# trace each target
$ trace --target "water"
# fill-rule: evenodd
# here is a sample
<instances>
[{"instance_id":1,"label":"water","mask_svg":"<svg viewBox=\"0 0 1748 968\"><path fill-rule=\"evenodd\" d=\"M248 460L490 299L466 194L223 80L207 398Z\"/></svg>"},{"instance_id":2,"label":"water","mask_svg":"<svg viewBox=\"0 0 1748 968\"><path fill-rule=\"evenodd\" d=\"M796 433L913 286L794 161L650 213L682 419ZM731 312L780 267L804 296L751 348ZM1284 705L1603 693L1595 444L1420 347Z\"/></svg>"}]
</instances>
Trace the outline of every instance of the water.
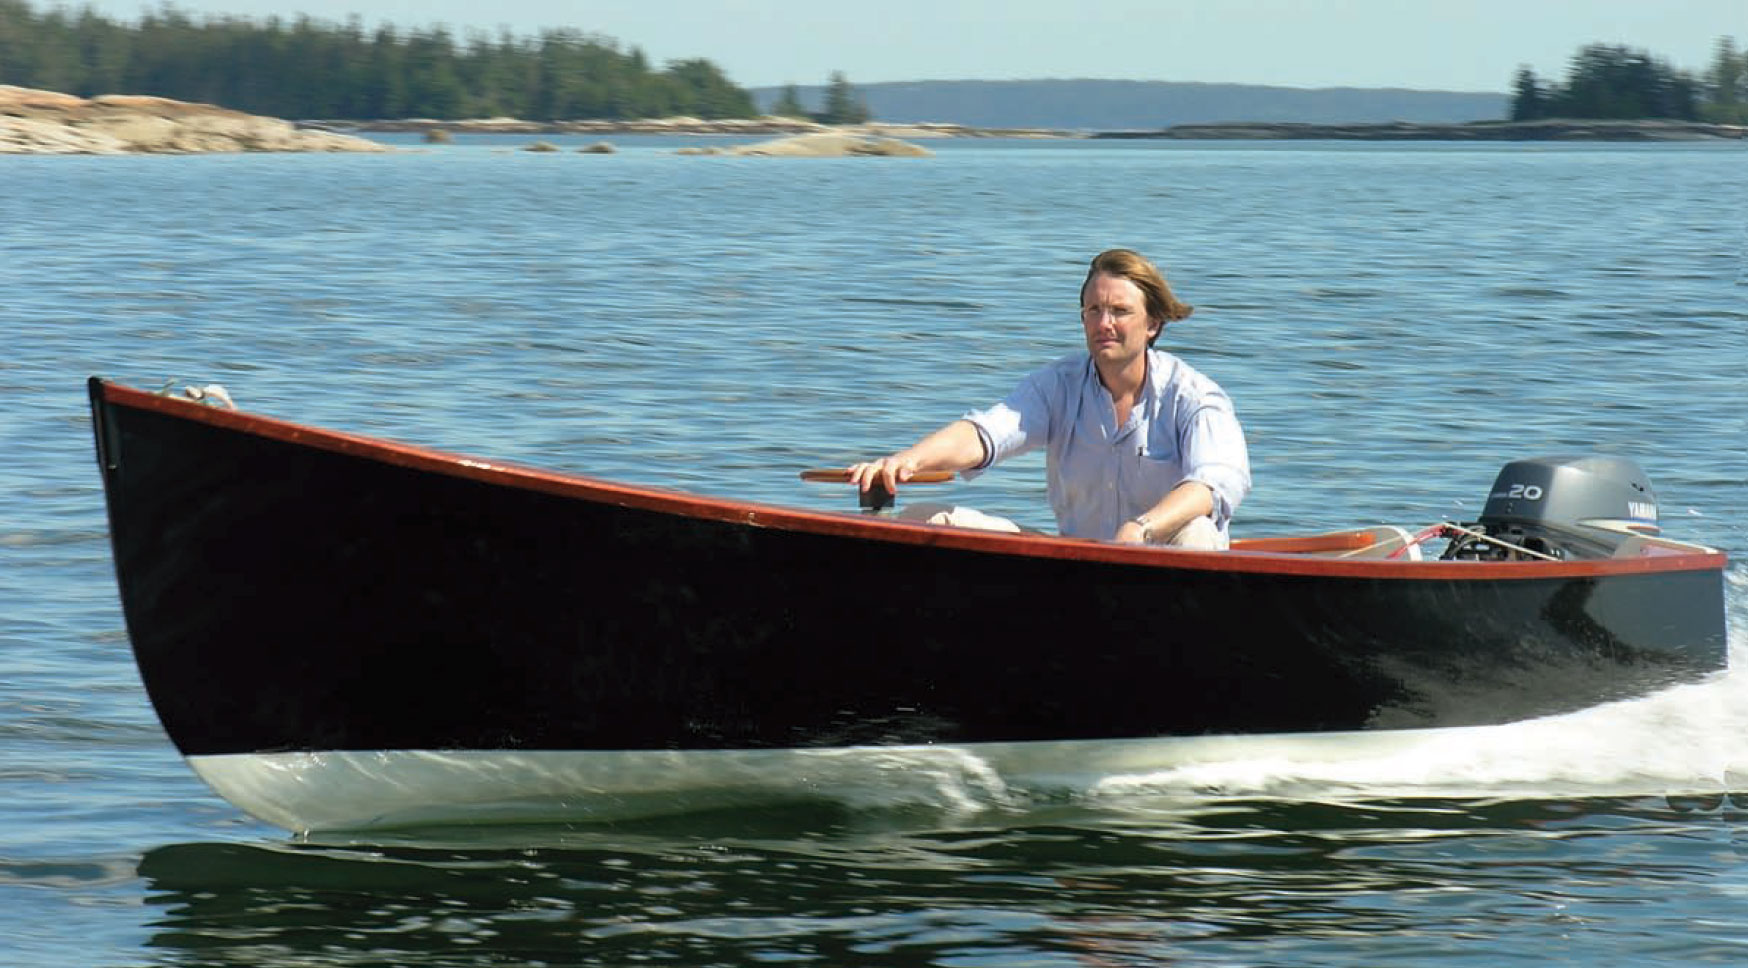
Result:
<instances>
[{"instance_id":1,"label":"water","mask_svg":"<svg viewBox=\"0 0 1748 968\"><path fill-rule=\"evenodd\" d=\"M0 965L870 964L875 965L1735 964L1748 956L1748 679L1737 675L1567 717L1310 760L1256 749L1150 776L1116 776L1048 802L988 794L944 776L828 802L590 826L440 831L298 841L244 817L199 786L157 727L129 659L111 571L81 381L93 372L138 385L222 382L245 408L342 429L616 479L816 508L849 508L841 489L797 482L795 470L884 452L1005 391L1026 369L1077 347L1074 295L1086 258L1112 244L1154 255L1198 313L1163 337L1235 397L1251 442L1257 488L1238 516L1240 534L1473 517L1498 465L1514 457L1586 450L1633 455L1657 483L1668 533L1744 553L1748 523L1748 164L1740 146L942 143L934 160L744 160L674 156L679 140L624 139L616 156L528 155L509 137L379 157L12 158L0 162L0 650ZM1025 460L936 494L1047 527L1039 462ZM1732 649L1748 644L1748 568L1729 572Z\"/></svg>"}]
</instances>

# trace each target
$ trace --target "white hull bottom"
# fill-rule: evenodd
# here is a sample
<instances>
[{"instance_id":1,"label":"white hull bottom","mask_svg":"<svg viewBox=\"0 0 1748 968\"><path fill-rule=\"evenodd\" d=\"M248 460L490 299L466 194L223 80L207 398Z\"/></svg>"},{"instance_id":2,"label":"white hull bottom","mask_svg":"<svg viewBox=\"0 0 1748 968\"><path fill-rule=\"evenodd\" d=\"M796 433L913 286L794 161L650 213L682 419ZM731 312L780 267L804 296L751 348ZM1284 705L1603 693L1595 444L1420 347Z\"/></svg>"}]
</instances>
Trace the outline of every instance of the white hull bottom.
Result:
<instances>
[{"instance_id":1,"label":"white hull bottom","mask_svg":"<svg viewBox=\"0 0 1748 968\"><path fill-rule=\"evenodd\" d=\"M1218 736L1121 740L763 750L655 751L366 751L245 754L189 757L193 770L219 794L252 816L295 832L485 824L603 821L790 802L827 802L852 808L929 807L955 812L1010 809L1075 800L1120 806L1120 798L1168 796L1352 797L1558 795L1666 792L1690 784L1623 759L1582 731L1563 729L1560 735L1525 736L1526 723L1513 726L1259 736Z\"/></svg>"}]
</instances>

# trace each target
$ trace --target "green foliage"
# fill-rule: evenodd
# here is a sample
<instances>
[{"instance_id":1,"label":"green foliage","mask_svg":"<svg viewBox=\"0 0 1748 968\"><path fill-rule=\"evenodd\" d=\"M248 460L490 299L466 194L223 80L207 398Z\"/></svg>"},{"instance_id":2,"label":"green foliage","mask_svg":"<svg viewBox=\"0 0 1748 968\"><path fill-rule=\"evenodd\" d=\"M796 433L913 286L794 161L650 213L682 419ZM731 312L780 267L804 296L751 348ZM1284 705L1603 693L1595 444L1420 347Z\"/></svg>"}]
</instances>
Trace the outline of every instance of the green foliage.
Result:
<instances>
[{"instance_id":1,"label":"green foliage","mask_svg":"<svg viewBox=\"0 0 1748 968\"><path fill-rule=\"evenodd\" d=\"M756 111L747 92L733 84L710 61L699 59L669 62L664 73L675 82L674 88L681 101L677 113L709 119L751 116Z\"/></svg>"},{"instance_id":2,"label":"green foliage","mask_svg":"<svg viewBox=\"0 0 1748 968\"><path fill-rule=\"evenodd\" d=\"M872 114L865 100L842 72L832 72L827 87L810 89L809 97L818 96L823 102L820 111L809 110L803 102L800 90L793 84L786 85L767 111L769 115L810 120L825 124L860 124L871 120Z\"/></svg>"},{"instance_id":3,"label":"green foliage","mask_svg":"<svg viewBox=\"0 0 1748 968\"><path fill-rule=\"evenodd\" d=\"M459 41L442 25L404 33L386 25L367 34L357 16L335 25L300 16L291 24L273 16L262 22L230 17L192 19L168 3L144 14L134 26L111 21L87 8L73 14L62 8L37 13L25 0L0 0L0 83L90 96L105 93L145 94L208 103L278 117L368 119L418 117L438 119L507 116L536 120L621 119L685 114L707 118L754 117L757 112L751 96L705 59L677 61L652 71L642 50L623 51L613 39L574 30L547 30L532 38L471 32Z\"/></svg>"},{"instance_id":4,"label":"green foliage","mask_svg":"<svg viewBox=\"0 0 1748 968\"><path fill-rule=\"evenodd\" d=\"M800 119L809 117L809 113L806 108L801 102L797 87L792 84L785 86L782 93L768 112L773 115Z\"/></svg>"},{"instance_id":5,"label":"green foliage","mask_svg":"<svg viewBox=\"0 0 1748 968\"><path fill-rule=\"evenodd\" d=\"M1571 117L1628 119L1639 118L1697 119L1697 87L1691 77L1642 51L1611 45L1590 45L1580 50L1574 57L1560 102L1563 113Z\"/></svg>"},{"instance_id":6,"label":"green foliage","mask_svg":"<svg viewBox=\"0 0 1748 968\"><path fill-rule=\"evenodd\" d=\"M1717 123L1748 124L1748 52L1738 51L1732 37L1721 37L1717 41L1713 64L1705 75L1706 103L1701 109L1702 117Z\"/></svg>"},{"instance_id":7,"label":"green foliage","mask_svg":"<svg viewBox=\"0 0 1748 968\"><path fill-rule=\"evenodd\" d=\"M859 124L868 121L871 115L866 105L842 72L833 72L830 77L822 110L815 119L826 124Z\"/></svg>"},{"instance_id":8,"label":"green foliage","mask_svg":"<svg viewBox=\"0 0 1748 968\"><path fill-rule=\"evenodd\" d=\"M1748 89L1744 86L1748 65L1731 38L1719 38L1715 62L1702 81L1643 51L1617 45L1592 44L1581 48L1571 59L1564 84L1543 85L1528 67L1519 68L1513 83L1512 120L1551 118L1710 120L1741 123L1748 103Z\"/></svg>"},{"instance_id":9,"label":"green foliage","mask_svg":"<svg viewBox=\"0 0 1748 968\"><path fill-rule=\"evenodd\" d=\"M1511 116L1512 120L1527 120L1547 117L1546 103L1550 94L1529 67L1521 66L1514 78Z\"/></svg>"}]
</instances>

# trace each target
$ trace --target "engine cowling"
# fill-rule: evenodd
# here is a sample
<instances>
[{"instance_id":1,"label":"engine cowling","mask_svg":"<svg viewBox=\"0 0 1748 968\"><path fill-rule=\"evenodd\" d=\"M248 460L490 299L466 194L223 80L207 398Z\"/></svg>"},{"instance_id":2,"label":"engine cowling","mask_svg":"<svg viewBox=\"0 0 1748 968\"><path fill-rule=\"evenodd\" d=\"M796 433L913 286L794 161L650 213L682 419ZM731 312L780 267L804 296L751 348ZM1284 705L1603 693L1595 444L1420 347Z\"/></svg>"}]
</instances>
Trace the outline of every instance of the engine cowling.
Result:
<instances>
[{"instance_id":1,"label":"engine cowling","mask_svg":"<svg viewBox=\"0 0 1748 968\"><path fill-rule=\"evenodd\" d=\"M1506 464L1497 475L1475 529L1504 545L1463 535L1453 541L1442 557L1501 560L1542 556L1564 559L1606 558L1633 535L1659 535L1657 499L1647 476L1634 460L1613 456L1527 458ZM1535 553L1527 556L1513 548Z\"/></svg>"}]
</instances>

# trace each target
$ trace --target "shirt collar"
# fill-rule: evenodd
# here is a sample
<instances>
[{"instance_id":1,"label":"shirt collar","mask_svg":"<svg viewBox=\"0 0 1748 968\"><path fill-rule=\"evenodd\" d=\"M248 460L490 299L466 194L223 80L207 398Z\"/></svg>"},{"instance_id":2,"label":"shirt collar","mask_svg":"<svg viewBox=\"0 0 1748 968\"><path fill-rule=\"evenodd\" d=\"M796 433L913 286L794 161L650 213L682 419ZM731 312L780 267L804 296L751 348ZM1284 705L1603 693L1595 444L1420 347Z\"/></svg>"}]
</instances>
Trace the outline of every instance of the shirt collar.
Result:
<instances>
[{"instance_id":1,"label":"shirt collar","mask_svg":"<svg viewBox=\"0 0 1748 968\"><path fill-rule=\"evenodd\" d=\"M1147 372L1143 380L1140 395L1131 411L1129 421L1113 433L1108 432L1108 439L1114 442L1131 434L1139 427L1142 419L1150 412L1159 395L1158 385L1163 376L1169 374L1174 364L1163 352L1150 348L1146 352ZM1084 393L1093 397L1099 406L1099 427L1109 427L1104 418L1108 416L1114 420L1115 414L1112 397L1101 381L1090 353L1086 356Z\"/></svg>"}]
</instances>

